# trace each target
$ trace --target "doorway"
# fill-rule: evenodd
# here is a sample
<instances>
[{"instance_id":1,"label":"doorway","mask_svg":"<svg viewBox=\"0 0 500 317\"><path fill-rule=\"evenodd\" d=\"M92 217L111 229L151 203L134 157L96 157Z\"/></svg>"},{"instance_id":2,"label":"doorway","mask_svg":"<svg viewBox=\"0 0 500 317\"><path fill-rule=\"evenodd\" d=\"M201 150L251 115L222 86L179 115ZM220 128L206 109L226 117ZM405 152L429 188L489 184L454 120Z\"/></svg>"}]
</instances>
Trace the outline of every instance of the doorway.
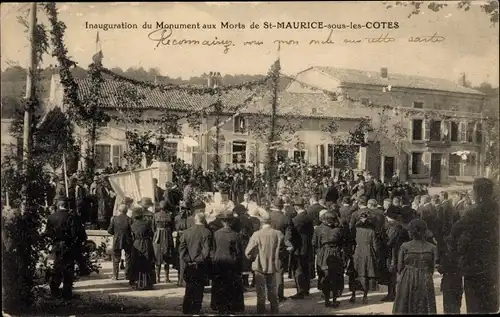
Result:
<instances>
[{"instance_id":1,"label":"doorway","mask_svg":"<svg viewBox=\"0 0 500 317\"><path fill-rule=\"evenodd\" d=\"M384 166L383 164L384 171L384 175L383 173L384 178L384 182L389 182L391 181L395 171L395 158L393 157L385 156L384 159Z\"/></svg>"},{"instance_id":2,"label":"doorway","mask_svg":"<svg viewBox=\"0 0 500 317\"><path fill-rule=\"evenodd\" d=\"M431 153L431 165L430 170L431 180L431 184L440 184L441 182L441 164L442 154L440 153Z\"/></svg>"}]
</instances>

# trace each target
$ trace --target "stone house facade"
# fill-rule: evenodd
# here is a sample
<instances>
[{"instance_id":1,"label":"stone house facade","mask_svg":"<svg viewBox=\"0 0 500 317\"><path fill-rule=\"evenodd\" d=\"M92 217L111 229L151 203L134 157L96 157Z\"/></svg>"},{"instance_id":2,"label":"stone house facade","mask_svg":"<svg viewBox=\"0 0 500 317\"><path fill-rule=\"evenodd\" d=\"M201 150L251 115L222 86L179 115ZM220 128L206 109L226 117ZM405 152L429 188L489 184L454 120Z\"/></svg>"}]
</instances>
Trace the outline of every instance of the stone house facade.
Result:
<instances>
[{"instance_id":1,"label":"stone house facade","mask_svg":"<svg viewBox=\"0 0 500 317\"><path fill-rule=\"evenodd\" d=\"M447 80L388 73L388 68L382 68L380 72L374 72L328 67L313 67L299 73L287 89L288 93L323 94L325 90L336 94L345 100L343 107L359 107L359 102L371 119L374 127L386 125L389 133L371 135L371 143L377 143L381 146L370 158L372 173L386 179L399 170L400 179L428 183L449 183L457 181L469 181L483 173L485 146L487 138L482 128L482 113L487 97L482 93ZM399 139L393 137L395 126L403 127L407 130L406 136ZM381 123L383 117L388 120Z\"/></svg>"}]
</instances>

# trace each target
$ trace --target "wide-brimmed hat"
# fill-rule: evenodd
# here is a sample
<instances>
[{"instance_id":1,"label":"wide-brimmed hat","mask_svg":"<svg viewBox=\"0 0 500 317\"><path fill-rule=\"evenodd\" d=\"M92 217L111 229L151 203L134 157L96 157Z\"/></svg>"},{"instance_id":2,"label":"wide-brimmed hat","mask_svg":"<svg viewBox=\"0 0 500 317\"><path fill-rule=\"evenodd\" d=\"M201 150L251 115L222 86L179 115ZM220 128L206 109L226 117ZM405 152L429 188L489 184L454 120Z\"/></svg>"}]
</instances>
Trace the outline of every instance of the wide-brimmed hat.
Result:
<instances>
[{"instance_id":1,"label":"wide-brimmed hat","mask_svg":"<svg viewBox=\"0 0 500 317\"><path fill-rule=\"evenodd\" d=\"M222 220L231 220L235 218L235 215L232 210L226 209L220 213L216 215L216 218L218 218Z\"/></svg>"},{"instance_id":2,"label":"wide-brimmed hat","mask_svg":"<svg viewBox=\"0 0 500 317\"><path fill-rule=\"evenodd\" d=\"M142 207L138 206L133 206L131 209L132 213L132 217L135 218L139 217L144 215L144 209Z\"/></svg>"},{"instance_id":3,"label":"wide-brimmed hat","mask_svg":"<svg viewBox=\"0 0 500 317\"><path fill-rule=\"evenodd\" d=\"M154 204L151 198L147 197L143 197L138 203L141 207L146 208L148 208L154 205Z\"/></svg>"},{"instance_id":4,"label":"wide-brimmed hat","mask_svg":"<svg viewBox=\"0 0 500 317\"><path fill-rule=\"evenodd\" d=\"M131 204L135 201L133 199L129 197L125 197L123 200L123 203L127 205L130 204Z\"/></svg>"},{"instance_id":5,"label":"wide-brimmed hat","mask_svg":"<svg viewBox=\"0 0 500 317\"><path fill-rule=\"evenodd\" d=\"M217 185L217 187L218 191L222 193L226 193L229 192L230 188L230 185L224 182L219 182Z\"/></svg>"},{"instance_id":6,"label":"wide-brimmed hat","mask_svg":"<svg viewBox=\"0 0 500 317\"><path fill-rule=\"evenodd\" d=\"M268 211L263 208L259 207L258 209L257 207L256 214L257 214L256 216L261 222L265 223L269 223L270 221L270 215Z\"/></svg>"}]
</instances>

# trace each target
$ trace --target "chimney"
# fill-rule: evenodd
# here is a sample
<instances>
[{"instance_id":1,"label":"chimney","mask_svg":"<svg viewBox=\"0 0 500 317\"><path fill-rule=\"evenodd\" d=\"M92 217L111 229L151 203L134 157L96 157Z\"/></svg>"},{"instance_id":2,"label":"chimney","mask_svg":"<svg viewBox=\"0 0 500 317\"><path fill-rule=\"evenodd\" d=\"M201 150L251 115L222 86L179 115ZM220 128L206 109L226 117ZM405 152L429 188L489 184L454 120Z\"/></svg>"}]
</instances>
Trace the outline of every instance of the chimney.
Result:
<instances>
[{"instance_id":1,"label":"chimney","mask_svg":"<svg viewBox=\"0 0 500 317\"><path fill-rule=\"evenodd\" d=\"M464 73L462 73L462 77L461 79L462 83L461 81L462 86L466 87L467 85L466 74Z\"/></svg>"},{"instance_id":2,"label":"chimney","mask_svg":"<svg viewBox=\"0 0 500 317\"><path fill-rule=\"evenodd\" d=\"M382 68L381 69L381 77L384 78L388 78L388 68L384 67Z\"/></svg>"},{"instance_id":3,"label":"chimney","mask_svg":"<svg viewBox=\"0 0 500 317\"><path fill-rule=\"evenodd\" d=\"M208 76L208 85L207 83L208 88L213 88L214 84L214 73L212 72L210 72Z\"/></svg>"}]
</instances>

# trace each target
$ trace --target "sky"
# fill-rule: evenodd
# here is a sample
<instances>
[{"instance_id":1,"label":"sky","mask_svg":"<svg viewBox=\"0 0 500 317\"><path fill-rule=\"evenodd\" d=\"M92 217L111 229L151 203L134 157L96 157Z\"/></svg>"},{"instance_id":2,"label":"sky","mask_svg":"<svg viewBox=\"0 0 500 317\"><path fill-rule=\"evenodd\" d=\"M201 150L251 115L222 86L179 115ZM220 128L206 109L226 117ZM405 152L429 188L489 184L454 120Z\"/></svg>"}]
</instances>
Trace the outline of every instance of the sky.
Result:
<instances>
[{"instance_id":1,"label":"sky","mask_svg":"<svg viewBox=\"0 0 500 317\"><path fill-rule=\"evenodd\" d=\"M486 81L497 87L499 83L499 27L492 25L487 15L479 9L480 1L475 2L470 11L464 12L448 1L449 6L436 13L424 8L420 15L408 18L411 8L397 8L387 9L382 2L351 1L347 2L314 2L186 3L58 3L59 17L67 26L65 41L70 56L85 69L96 51L96 29L86 28L86 24L136 23L139 29L99 31L104 66L126 69L130 67L158 68L164 76L187 78L216 70L222 74L265 74L278 55L275 40L297 40L299 45L280 44L279 55L283 72L292 75L313 66L328 66L377 71L386 66L390 72L448 79L456 81L463 71L474 86ZM28 42L26 30L17 22L17 15L27 16L30 4L20 3L1 3L1 68L16 64L26 67L28 63ZM149 34L156 29L156 22L216 24L218 29L174 30L170 39L213 40L231 40L234 44L225 54L223 46L196 46L192 45L164 46L150 39L157 37L159 33ZM277 30L263 29L264 21L273 22L321 21L325 24L363 24L376 21L398 22L399 29L393 29ZM442 42L432 43L408 43L408 37L431 36L436 33L446 39ZM388 43L367 43L366 38L377 38L386 34L395 41ZM221 23L225 22L245 24L245 29L222 30ZM311 40L325 40L329 38L335 44L309 45ZM259 46L244 46L243 41L261 40L265 43ZM39 9L38 15L39 21L48 24L45 13ZM48 54L44 59L44 65L56 64ZM142 29L144 22L152 23L153 29ZM361 39L362 43L343 43L345 39L354 40ZM259 23L260 29L250 29L251 22Z\"/></svg>"}]
</instances>

